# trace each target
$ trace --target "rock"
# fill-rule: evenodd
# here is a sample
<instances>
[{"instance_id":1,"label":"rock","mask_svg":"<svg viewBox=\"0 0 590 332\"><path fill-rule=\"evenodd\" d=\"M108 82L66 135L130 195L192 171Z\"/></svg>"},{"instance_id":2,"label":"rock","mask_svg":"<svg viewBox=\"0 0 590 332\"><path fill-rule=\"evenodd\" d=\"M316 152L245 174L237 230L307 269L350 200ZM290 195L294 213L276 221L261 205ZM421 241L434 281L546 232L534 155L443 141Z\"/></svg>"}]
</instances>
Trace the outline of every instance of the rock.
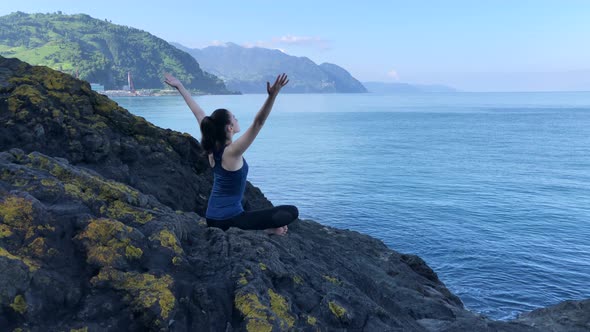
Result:
<instances>
[{"instance_id":1,"label":"rock","mask_svg":"<svg viewBox=\"0 0 590 332\"><path fill-rule=\"evenodd\" d=\"M567 301L548 307L534 310L528 313L522 314L514 321L528 324L543 331L554 332L585 332L590 331L590 300L584 300L582 301Z\"/></svg>"},{"instance_id":2,"label":"rock","mask_svg":"<svg viewBox=\"0 0 590 332\"><path fill-rule=\"evenodd\" d=\"M33 130L35 135L35 138L39 140L41 140L45 139L45 131L42 125L41 124L37 124Z\"/></svg>"},{"instance_id":3,"label":"rock","mask_svg":"<svg viewBox=\"0 0 590 332\"><path fill-rule=\"evenodd\" d=\"M134 188L104 178L98 173L37 152L24 154L22 150L13 149L0 155L0 252L0 267L6 267L0 279L0 325L14 329L27 324L29 328L70 329L86 326L101 326L101 330L116 330L124 327L130 330L224 330L229 321L232 330L271 328L276 330L388 328L407 331L426 331L433 327L461 327L480 321L483 327L495 323L468 312L437 278L422 261L390 250L382 242L356 232L333 229L311 221L298 221L291 225L289 237L276 237L253 231L209 229L198 214L176 211Z\"/></svg>"}]
</instances>

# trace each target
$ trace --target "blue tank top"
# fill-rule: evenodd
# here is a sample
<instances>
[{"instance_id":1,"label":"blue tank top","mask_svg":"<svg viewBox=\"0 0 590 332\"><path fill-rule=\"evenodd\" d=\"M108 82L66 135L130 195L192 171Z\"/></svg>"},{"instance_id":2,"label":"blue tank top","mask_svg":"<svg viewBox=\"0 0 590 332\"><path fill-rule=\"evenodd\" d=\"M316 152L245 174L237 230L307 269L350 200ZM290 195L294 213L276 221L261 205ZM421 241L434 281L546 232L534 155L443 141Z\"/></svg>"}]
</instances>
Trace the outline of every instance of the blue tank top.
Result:
<instances>
[{"instance_id":1,"label":"blue tank top","mask_svg":"<svg viewBox=\"0 0 590 332\"><path fill-rule=\"evenodd\" d=\"M244 211L241 203L246 185L246 180L248 172L248 164L243 157L243 165L241 169L234 171L225 170L222 166L222 157L225 147L218 151L213 153L215 164L213 169L214 177L214 181L206 213L206 218L218 220L224 220L236 216Z\"/></svg>"}]
</instances>

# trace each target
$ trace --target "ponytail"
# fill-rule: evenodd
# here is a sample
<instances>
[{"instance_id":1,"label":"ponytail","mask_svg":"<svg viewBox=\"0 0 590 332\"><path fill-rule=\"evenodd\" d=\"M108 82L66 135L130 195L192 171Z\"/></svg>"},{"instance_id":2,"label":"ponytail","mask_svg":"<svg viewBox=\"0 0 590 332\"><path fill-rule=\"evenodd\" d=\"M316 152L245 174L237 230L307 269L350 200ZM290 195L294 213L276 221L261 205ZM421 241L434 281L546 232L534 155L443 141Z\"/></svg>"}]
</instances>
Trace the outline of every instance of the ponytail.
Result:
<instances>
[{"instance_id":1,"label":"ponytail","mask_svg":"<svg viewBox=\"0 0 590 332\"><path fill-rule=\"evenodd\" d=\"M209 154L216 150L220 149L225 143L227 139L226 126L231 123L229 112L225 109L218 109L213 112L211 116L205 116L201 122L200 127L202 135L201 145L205 153Z\"/></svg>"}]
</instances>

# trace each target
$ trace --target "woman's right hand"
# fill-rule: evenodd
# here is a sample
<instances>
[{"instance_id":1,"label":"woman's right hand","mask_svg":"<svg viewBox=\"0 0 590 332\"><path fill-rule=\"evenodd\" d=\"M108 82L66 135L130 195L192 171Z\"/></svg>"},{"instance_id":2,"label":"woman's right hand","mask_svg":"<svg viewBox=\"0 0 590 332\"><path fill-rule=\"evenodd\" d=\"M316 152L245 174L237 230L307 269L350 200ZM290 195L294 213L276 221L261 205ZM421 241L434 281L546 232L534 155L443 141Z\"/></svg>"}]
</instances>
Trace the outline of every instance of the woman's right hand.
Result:
<instances>
[{"instance_id":1,"label":"woman's right hand","mask_svg":"<svg viewBox=\"0 0 590 332\"><path fill-rule=\"evenodd\" d=\"M169 73L165 73L165 83L174 88L178 89L183 86L182 85L182 84L179 80Z\"/></svg>"},{"instance_id":2,"label":"woman's right hand","mask_svg":"<svg viewBox=\"0 0 590 332\"><path fill-rule=\"evenodd\" d=\"M279 75L272 86L271 86L269 82L267 80L267 91L270 96L277 96L281 88L285 86L289 81L286 74L284 73L280 75Z\"/></svg>"}]
</instances>

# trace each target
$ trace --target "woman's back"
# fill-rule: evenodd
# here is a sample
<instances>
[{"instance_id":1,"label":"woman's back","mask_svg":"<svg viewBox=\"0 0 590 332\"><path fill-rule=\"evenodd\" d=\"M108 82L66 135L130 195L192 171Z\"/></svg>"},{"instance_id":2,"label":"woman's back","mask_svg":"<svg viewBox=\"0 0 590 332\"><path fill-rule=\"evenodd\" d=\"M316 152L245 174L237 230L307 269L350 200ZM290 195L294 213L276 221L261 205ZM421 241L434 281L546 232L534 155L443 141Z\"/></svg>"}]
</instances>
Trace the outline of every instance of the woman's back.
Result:
<instances>
[{"instance_id":1,"label":"woman's back","mask_svg":"<svg viewBox=\"0 0 590 332\"><path fill-rule=\"evenodd\" d=\"M229 171L223 168L222 163L223 152L225 151L225 147L220 150L213 152L214 166L213 165L214 181L212 191L209 200L206 217L212 219L221 220L233 217L244 211L241 203L246 185L246 180L248 172L248 165L245 159L243 159L243 164L240 169L233 171Z\"/></svg>"}]
</instances>

